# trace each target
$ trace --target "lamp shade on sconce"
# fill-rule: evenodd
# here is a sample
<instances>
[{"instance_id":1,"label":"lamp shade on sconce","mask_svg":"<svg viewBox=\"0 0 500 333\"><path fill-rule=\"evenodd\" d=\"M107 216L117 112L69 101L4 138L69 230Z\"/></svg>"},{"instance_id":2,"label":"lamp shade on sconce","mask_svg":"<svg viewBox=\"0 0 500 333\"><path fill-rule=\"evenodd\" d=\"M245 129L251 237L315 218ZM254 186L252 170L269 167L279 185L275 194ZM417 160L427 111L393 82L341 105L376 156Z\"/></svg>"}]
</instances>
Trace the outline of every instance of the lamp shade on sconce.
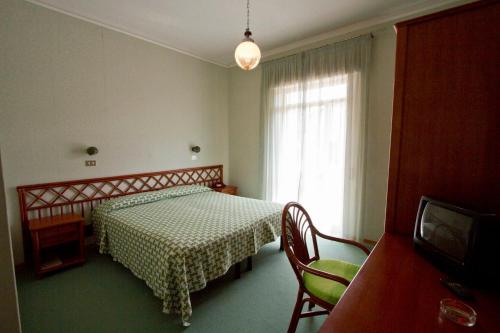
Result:
<instances>
[{"instance_id":1,"label":"lamp shade on sconce","mask_svg":"<svg viewBox=\"0 0 500 333\"><path fill-rule=\"evenodd\" d=\"M87 154L91 156L94 155L96 155L99 151L97 147L91 146L86 149Z\"/></svg>"}]
</instances>

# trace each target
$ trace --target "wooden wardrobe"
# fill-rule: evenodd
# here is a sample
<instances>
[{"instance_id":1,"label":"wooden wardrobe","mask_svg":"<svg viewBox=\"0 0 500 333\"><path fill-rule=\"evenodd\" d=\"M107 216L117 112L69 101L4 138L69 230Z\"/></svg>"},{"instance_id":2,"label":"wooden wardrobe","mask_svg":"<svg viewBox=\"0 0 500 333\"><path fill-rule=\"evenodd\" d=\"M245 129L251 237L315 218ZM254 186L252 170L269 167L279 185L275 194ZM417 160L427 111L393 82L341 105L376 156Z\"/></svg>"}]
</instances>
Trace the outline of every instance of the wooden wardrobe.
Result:
<instances>
[{"instance_id":1,"label":"wooden wardrobe","mask_svg":"<svg viewBox=\"0 0 500 333\"><path fill-rule=\"evenodd\" d=\"M418 206L421 196L425 195L484 212L494 212L500 217L500 1L480 1L463 6L397 24L397 49L388 191L386 215L386 231L410 235L413 231Z\"/></svg>"}]
</instances>

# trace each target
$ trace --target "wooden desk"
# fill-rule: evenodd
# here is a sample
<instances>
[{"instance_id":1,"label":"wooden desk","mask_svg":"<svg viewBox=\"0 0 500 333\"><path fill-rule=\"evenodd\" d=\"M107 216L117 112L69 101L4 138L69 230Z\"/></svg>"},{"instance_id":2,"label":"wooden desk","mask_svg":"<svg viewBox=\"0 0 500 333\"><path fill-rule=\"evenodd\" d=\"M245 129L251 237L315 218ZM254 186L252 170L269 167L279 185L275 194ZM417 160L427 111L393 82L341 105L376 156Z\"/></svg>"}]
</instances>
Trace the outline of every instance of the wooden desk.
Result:
<instances>
[{"instance_id":1,"label":"wooden desk","mask_svg":"<svg viewBox=\"0 0 500 333\"><path fill-rule=\"evenodd\" d=\"M443 319L439 319L439 303L442 298L450 297L457 298L438 281L445 275L414 251L411 237L385 234L373 251L339 302L328 317L319 332L324 333L344 333L351 332L362 333L385 332L401 332L405 333L416 332L428 333L433 332L500 332L500 299L499 294L487 293L474 290L475 300L467 303L475 309L478 315L477 322L473 328L462 327Z\"/></svg>"}]
</instances>

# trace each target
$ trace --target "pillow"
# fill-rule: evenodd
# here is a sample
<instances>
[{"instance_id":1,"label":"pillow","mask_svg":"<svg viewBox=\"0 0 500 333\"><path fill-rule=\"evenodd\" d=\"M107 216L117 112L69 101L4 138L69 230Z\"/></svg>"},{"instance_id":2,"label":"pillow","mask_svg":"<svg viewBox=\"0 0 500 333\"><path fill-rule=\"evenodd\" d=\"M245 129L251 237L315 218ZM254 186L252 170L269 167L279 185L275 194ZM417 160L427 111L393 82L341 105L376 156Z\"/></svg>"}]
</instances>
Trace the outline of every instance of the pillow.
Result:
<instances>
[{"instance_id":1,"label":"pillow","mask_svg":"<svg viewBox=\"0 0 500 333\"><path fill-rule=\"evenodd\" d=\"M199 185L186 185L182 186L177 186L161 190L167 192L168 194L167 193L168 198L173 198L188 195L205 192L210 191L212 191L212 189L205 186Z\"/></svg>"},{"instance_id":2,"label":"pillow","mask_svg":"<svg viewBox=\"0 0 500 333\"><path fill-rule=\"evenodd\" d=\"M201 185L185 185L183 186L177 186L161 190L127 195L107 201L100 205L98 209L109 212L114 210L136 206L137 205L149 203L161 200L210 191L213 191L209 188Z\"/></svg>"}]
</instances>

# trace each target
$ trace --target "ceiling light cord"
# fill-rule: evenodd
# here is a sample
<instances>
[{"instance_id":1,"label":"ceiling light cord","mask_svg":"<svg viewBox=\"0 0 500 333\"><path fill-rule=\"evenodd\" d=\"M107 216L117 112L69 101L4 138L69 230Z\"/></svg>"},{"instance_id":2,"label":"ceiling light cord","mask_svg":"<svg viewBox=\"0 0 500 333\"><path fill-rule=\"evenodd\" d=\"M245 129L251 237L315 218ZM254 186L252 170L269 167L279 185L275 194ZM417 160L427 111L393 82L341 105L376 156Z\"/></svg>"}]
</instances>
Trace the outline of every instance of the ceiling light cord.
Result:
<instances>
[{"instance_id":1,"label":"ceiling light cord","mask_svg":"<svg viewBox=\"0 0 500 333\"><path fill-rule=\"evenodd\" d=\"M249 0L247 0L247 26L246 30L249 31L250 20L249 17L250 8L249 4Z\"/></svg>"}]
</instances>

